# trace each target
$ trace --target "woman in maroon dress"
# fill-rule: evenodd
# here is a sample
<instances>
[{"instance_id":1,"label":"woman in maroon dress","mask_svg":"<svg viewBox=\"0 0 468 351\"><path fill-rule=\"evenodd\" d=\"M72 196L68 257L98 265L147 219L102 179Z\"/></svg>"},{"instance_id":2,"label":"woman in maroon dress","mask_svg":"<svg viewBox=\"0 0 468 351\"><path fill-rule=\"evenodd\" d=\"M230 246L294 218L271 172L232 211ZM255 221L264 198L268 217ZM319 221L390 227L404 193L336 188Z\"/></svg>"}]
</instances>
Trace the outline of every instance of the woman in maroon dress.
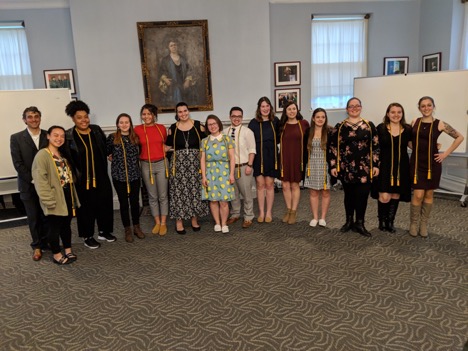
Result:
<instances>
[{"instance_id":1,"label":"woman in maroon dress","mask_svg":"<svg viewBox=\"0 0 468 351\"><path fill-rule=\"evenodd\" d=\"M419 110L423 116L412 121L412 141L413 151L411 157L411 180L413 191L413 196L411 201L410 218L410 225L409 232L411 236L417 236L418 234L424 237L428 236L427 224L433 204L433 199L434 189L438 189L440 181L442 161L447 157L461 144L464 139L462 135L448 124L433 117L435 105L433 98L425 96L419 100L418 105ZM446 133L455 139L451 145L442 153L438 153L437 140L442 131Z\"/></svg>"},{"instance_id":2,"label":"woman in maroon dress","mask_svg":"<svg viewBox=\"0 0 468 351\"><path fill-rule=\"evenodd\" d=\"M280 156L282 188L284 198L287 210L282 220L285 223L292 224L296 222L297 209L300 198L300 189L299 184L303 177L306 164L303 159L307 149L304 137L309 128L309 124L300 113L296 102L289 101L284 107L280 122Z\"/></svg>"}]
</instances>

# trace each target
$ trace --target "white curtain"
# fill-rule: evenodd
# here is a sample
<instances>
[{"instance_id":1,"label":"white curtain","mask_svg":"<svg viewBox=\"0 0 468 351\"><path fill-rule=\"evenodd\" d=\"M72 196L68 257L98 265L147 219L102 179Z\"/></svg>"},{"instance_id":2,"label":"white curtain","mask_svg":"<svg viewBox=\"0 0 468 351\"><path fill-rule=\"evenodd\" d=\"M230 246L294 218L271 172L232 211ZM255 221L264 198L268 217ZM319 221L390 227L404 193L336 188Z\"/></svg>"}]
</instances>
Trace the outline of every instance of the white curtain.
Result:
<instances>
[{"instance_id":1,"label":"white curtain","mask_svg":"<svg viewBox=\"0 0 468 351\"><path fill-rule=\"evenodd\" d=\"M9 90L32 89L33 87L31 68L26 34L24 28L18 29L0 29L0 90Z\"/></svg>"},{"instance_id":2,"label":"white curtain","mask_svg":"<svg viewBox=\"0 0 468 351\"><path fill-rule=\"evenodd\" d=\"M311 76L312 88L311 105L312 109L319 107L333 109L344 108L347 100L353 95L353 81L355 77L363 77L367 75L367 20L363 18L348 20L335 19L329 20L312 20L312 31Z\"/></svg>"},{"instance_id":3,"label":"white curtain","mask_svg":"<svg viewBox=\"0 0 468 351\"><path fill-rule=\"evenodd\" d=\"M460 69L468 69L468 3L464 3L464 24L462 38L461 52L460 59Z\"/></svg>"}]
</instances>

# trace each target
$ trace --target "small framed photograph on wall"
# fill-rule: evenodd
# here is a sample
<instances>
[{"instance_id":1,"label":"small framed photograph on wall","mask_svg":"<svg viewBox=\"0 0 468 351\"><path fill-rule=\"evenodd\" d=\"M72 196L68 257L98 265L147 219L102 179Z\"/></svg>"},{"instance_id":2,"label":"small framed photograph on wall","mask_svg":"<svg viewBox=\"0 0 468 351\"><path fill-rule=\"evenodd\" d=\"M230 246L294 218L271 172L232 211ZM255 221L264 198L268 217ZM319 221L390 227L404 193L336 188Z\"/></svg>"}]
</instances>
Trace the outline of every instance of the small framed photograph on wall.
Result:
<instances>
[{"instance_id":1,"label":"small framed photograph on wall","mask_svg":"<svg viewBox=\"0 0 468 351\"><path fill-rule=\"evenodd\" d=\"M384 60L384 69L383 74L385 75L406 74L408 73L408 67L409 57L385 57Z\"/></svg>"},{"instance_id":2,"label":"small framed photograph on wall","mask_svg":"<svg viewBox=\"0 0 468 351\"><path fill-rule=\"evenodd\" d=\"M295 102L298 106L299 110L301 108L300 105L300 88L295 88L293 89L275 89L275 108L276 112L282 112L287 103L291 101Z\"/></svg>"},{"instance_id":3,"label":"small framed photograph on wall","mask_svg":"<svg viewBox=\"0 0 468 351\"><path fill-rule=\"evenodd\" d=\"M274 64L275 82L275 86L292 86L301 84L301 70L300 61L296 61L294 62L278 62Z\"/></svg>"},{"instance_id":4,"label":"small framed photograph on wall","mask_svg":"<svg viewBox=\"0 0 468 351\"><path fill-rule=\"evenodd\" d=\"M75 94L76 93L73 73L73 69L65 69L63 70L44 70L44 74L45 84L47 89L68 88L71 94Z\"/></svg>"},{"instance_id":5,"label":"small framed photograph on wall","mask_svg":"<svg viewBox=\"0 0 468 351\"><path fill-rule=\"evenodd\" d=\"M437 52L439 53L428 54L430 55L424 55L422 58L422 62L423 72L429 72L440 71L441 69L441 52Z\"/></svg>"}]
</instances>

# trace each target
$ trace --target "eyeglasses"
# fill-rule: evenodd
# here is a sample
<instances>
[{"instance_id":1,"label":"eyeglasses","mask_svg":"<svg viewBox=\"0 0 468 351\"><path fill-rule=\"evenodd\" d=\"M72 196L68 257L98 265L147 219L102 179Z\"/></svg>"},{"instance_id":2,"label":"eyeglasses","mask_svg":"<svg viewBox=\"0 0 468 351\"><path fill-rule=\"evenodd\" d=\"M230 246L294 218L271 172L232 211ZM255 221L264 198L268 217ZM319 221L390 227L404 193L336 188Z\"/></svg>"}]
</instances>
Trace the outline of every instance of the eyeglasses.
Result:
<instances>
[{"instance_id":1,"label":"eyeglasses","mask_svg":"<svg viewBox=\"0 0 468 351\"><path fill-rule=\"evenodd\" d=\"M207 126L211 127L212 126L216 126L219 124L215 123L208 123Z\"/></svg>"},{"instance_id":2,"label":"eyeglasses","mask_svg":"<svg viewBox=\"0 0 468 351\"><path fill-rule=\"evenodd\" d=\"M232 115L229 117L234 118L243 118L243 116L241 115Z\"/></svg>"},{"instance_id":3,"label":"eyeglasses","mask_svg":"<svg viewBox=\"0 0 468 351\"><path fill-rule=\"evenodd\" d=\"M351 105L346 108L350 109L360 108L363 106L359 105Z\"/></svg>"}]
</instances>

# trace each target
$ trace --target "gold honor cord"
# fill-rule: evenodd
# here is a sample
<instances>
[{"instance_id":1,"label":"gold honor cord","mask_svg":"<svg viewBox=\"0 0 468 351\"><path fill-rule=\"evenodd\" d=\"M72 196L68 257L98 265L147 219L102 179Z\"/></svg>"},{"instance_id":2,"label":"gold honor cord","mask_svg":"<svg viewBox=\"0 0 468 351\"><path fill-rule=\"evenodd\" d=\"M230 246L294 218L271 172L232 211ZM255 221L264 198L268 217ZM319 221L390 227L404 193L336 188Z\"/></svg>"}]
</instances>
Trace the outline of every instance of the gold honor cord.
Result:
<instances>
[{"instance_id":1,"label":"gold honor cord","mask_svg":"<svg viewBox=\"0 0 468 351\"><path fill-rule=\"evenodd\" d=\"M283 137L286 127L289 124L285 123L285 125L280 136L280 150L281 170L281 176L282 178L284 174L283 167L284 162L283 161ZM301 173L303 170L303 161L302 157L303 153L303 135L302 126L300 121L297 121L299 126L301 137L301 169L300 167Z\"/></svg>"},{"instance_id":2,"label":"gold honor cord","mask_svg":"<svg viewBox=\"0 0 468 351\"><path fill-rule=\"evenodd\" d=\"M205 158L205 176L208 181L208 178L206 172L206 167L207 159L206 154L208 141L209 135L206 140L205 138L204 146ZM208 193L207 186L203 186L205 193L206 197L209 198L208 195Z\"/></svg>"},{"instance_id":3,"label":"gold honor cord","mask_svg":"<svg viewBox=\"0 0 468 351\"><path fill-rule=\"evenodd\" d=\"M127 192L128 197L130 193L130 186L128 172L127 160L126 151L123 140L123 135L121 135L120 138L121 145L123 150L125 171L126 178Z\"/></svg>"},{"instance_id":4,"label":"gold honor cord","mask_svg":"<svg viewBox=\"0 0 468 351\"><path fill-rule=\"evenodd\" d=\"M72 216L74 217L76 216L75 203L73 193L73 189L72 189L74 185L73 183L72 172L70 168L66 159L62 158L62 159L65 164L66 168L66 172L68 176L70 187L70 192L72 203ZM49 154L52 160L53 165L55 166L56 172L58 179L61 184L61 180L58 168L52 153L49 149L50 148L46 148L46 150Z\"/></svg>"},{"instance_id":5,"label":"gold honor cord","mask_svg":"<svg viewBox=\"0 0 468 351\"><path fill-rule=\"evenodd\" d=\"M420 118L417 130L416 137L416 146L415 150L416 154L415 161L415 171L413 183L417 185L418 179L417 173L418 165L418 161L419 141L420 129L422 122L422 118ZM431 121L428 144L429 142L428 149L428 170L427 179L430 180L431 178L431 168L432 164L431 160L432 136L433 124L433 120Z\"/></svg>"},{"instance_id":6,"label":"gold honor cord","mask_svg":"<svg viewBox=\"0 0 468 351\"><path fill-rule=\"evenodd\" d=\"M391 143L391 176L390 185L394 187L394 147L393 136L391 132L391 128L390 125L387 129L390 135ZM398 153L398 158L397 179L397 186L400 186L400 171L401 151L401 139L402 129L400 126L399 130L399 134Z\"/></svg>"},{"instance_id":7,"label":"gold honor cord","mask_svg":"<svg viewBox=\"0 0 468 351\"><path fill-rule=\"evenodd\" d=\"M89 190L90 179L89 178L89 168L88 149L84 141L84 140L78 130L79 129L75 129L85 148L86 154L86 162L87 180L86 189ZM94 155L91 137L90 135L91 131L86 135L88 135L91 151L92 170L93 174L93 188L96 188L95 167L94 162Z\"/></svg>"},{"instance_id":8,"label":"gold honor cord","mask_svg":"<svg viewBox=\"0 0 468 351\"><path fill-rule=\"evenodd\" d=\"M261 169L260 174L263 175L264 166L263 157L263 132L262 125L263 121L261 122L259 122L260 128L260 135L261 145L260 149L261 157ZM270 121L270 123L274 137L274 145L275 165L275 170L279 169L278 168L277 163L277 147L276 132L272 121Z\"/></svg>"},{"instance_id":9,"label":"gold honor cord","mask_svg":"<svg viewBox=\"0 0 468 351\"><path fill-rule=\"evenodd\" d=\"M175 176L176 172L176 168L175 163L176 165L176 134L178 129L179 123L178 121L176 124L176 126L173 138L173 150L174 148L173 155L174 160L173 162L172 171L172 175ZM201 142L200 134L194 124L194 121L192 120L191 119L192 125L197 135L199 142L199 146ZM201 175L201 168L199 168L199 172Z\"/></svg>"},{"instance_id":10,"label":"gold honor cord","mask_svg":"<svg viewBox=\"0 0 468 351\"><path fill-rule=\"evenodd\" d=\"M239 159L239 163L240 164L236 165L237 170L238 180L241 176L241 172L240 167L241 169L240 149L240 142L238 142L238 139L239 139L241 135L241 131L242 125L240 125L238 132L238 138L234 140L236 146L237 152ZM229 134L232 128L233 127L229 127L228 131L228 135Z\"/></svg>"}]
</instances>

